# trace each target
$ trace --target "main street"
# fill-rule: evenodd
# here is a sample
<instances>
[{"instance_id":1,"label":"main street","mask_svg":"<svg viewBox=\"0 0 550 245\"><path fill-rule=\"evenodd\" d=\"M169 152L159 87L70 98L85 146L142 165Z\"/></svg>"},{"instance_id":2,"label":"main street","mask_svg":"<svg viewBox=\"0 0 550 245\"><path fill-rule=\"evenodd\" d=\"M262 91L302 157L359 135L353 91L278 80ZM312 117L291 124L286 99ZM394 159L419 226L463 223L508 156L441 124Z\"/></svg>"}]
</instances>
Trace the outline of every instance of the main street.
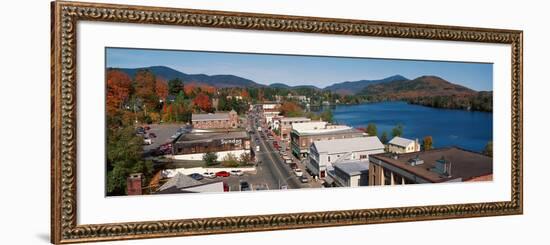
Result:
<instances>
[{"instance_id":1,"label":"main street","mask_svg":"<svg viewBox=\"0 0 550 245\"><path fill-rule=\"evenodd\" d=\"M303 187L296 176L287 164L284 163L277 150L273 149L273 147L267 139L266 133L257 130L257 127L252 127L253 134L252 138L256 138L260 140L253 140L255 146L260 146L260 151L256 153L256 157L261 162L258 166L258 173L262 173L266 177L266 181L271 184L269 189L280 189L283 185L290 189L297 189ZM255 125L257 121L254 121L253 125ZM268 177L271 181L267 181Z\"/></svg>"}]
</instances>

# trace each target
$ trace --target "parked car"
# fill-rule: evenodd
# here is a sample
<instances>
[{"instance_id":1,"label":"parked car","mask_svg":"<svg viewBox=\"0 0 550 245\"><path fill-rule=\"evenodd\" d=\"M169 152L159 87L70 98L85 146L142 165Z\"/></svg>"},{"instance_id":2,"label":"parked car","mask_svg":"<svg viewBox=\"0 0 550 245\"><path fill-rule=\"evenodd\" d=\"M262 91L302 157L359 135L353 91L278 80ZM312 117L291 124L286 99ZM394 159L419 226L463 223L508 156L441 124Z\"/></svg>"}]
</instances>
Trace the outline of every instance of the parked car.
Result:
<instances>
[{"instance_id":1,"label":"parked car","mask_svg":"<svg viewBox=\"0 0 550 245\"><path fill-rule=\"evenodd\" d=\"M190 177L196 180L201 180L205 177L204 176L198 173L193 173L189 175Z\"/></svg>"},{"instance_id":2,"label":"parked car","mask_svg":"<svg viewBox=\"0 0 550 245\"><path fill-rule=\"evenodd\" d=\"M292 163L289 165L291 168L292 169L297 169L298 167L296 163Z\"/></svg>"},{"instance_id":3,"label":"parked car","mask_svg":"<svg viewBox=\"0 0 550 245\"><path fill-rule=\"evenodd\" d=\"M138 127L136 130L136 134L143 135L145 134L145 129L142 127Z\"/></svg>"},{"instance_id":4,"label":"parked car","mask_svg":"<svg viewBox=\"0 0 550 245\"><path fill-rule=\"evenodd\" d=\"M213 172L206 172L202 174L204 177L209 178L211 179L216 178L216 174Z\"/></svg>"},{"instance_id":5,"label":"parked car","mask_svg":"<svg viewBox=\"0 0 550 245\"><path fill-rule=\"evenodd\" d=\"M249 183L246 181L241 180L240 183L240 191L249 191L251 190L250 187Z\"/></svg>"},{"instance_id":6,"label":"parked car","mask_svg":"<svg viewBox=\"0 0 550 245\"><path fill-rule=\"evenodd\" d=\"M309 181L309 180L306 176L302 175L299 179L300 179L301 183L308 183Z\"/></svg>"},{"instance_id":7,"label":"parked car","mask_svg":"<svg viewBox=\"0 0 550 245\"><path fill-rule=\"evenodd\" d=\"M143 144L146 145L151 145L153 142L153 140L149 138L144 138Z\"/></svg>"},{"instance_id":8,"label":"parked car","mask_svg":"<svg viewBox=\"0 0 550 245\"><path fill-rule=\"evenodd\" d=\"M303 173L301 169L297 168L293 170L295 171L294 172L296 176L301 177L303 176Z\"/></svg>"},{"instance_id":9,"label":"parked car","mask_svg":"<svg viewBox=\"0 0 550 245\"><path fill-rule=\"evenodd\" d=\"M231 170L230 173L231 175L238 176L242 176L244 174L242 170Z\"/></svg>"},{"instance_id":10,"label":"parked car","mask_svg":"<svg viewBox=\"0 0 550 245\"><path fill-rule=\"evenodd\" d=\"M149 134L149 138L155 138L158 136L154 133L150 132Z\"/></svg>"},{"instance_id":11,"label":"parked car","mask_svg":"<svg viewBox=\"0 0 550 245\"><path fill-rule=\"evenodd\" d=\"M220 171L215 174L217 177L229 177L230 175L230 173L226 171Z\"/></svg>"}]
</instances>

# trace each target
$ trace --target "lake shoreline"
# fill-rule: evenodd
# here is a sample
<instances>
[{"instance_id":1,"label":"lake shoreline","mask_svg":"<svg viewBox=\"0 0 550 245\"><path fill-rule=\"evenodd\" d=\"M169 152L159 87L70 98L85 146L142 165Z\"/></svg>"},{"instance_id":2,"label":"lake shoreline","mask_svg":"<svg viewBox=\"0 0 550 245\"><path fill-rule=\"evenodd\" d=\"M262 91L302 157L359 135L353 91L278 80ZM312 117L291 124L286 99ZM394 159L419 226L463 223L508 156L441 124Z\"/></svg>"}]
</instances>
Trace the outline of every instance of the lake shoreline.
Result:
<instances>
[{"instance_id":1,"label":"lake shoreline","mask_svg":"<svg viewBox=\"0 0 550 245\"><path fill-rule=\"evenodd\" d=\"M349 106L367 104L372 104L388 102L403 102L412 105L416 105L421 106L438 109L454 110L463 111L474 112L478 112L493 113L493 111L478 110L474 110L470 109L470 110L463 108L442 107L439 107L426 104L416 103L411 102L406 100L387 100L383 101L370 101L372 102L366 101L358 103L352 103L342 104L342 103L331 105L332 106Z\"/></svg>"},{"instance_id":2,"label":"lake shoreline","mask_svg":"<svg viewBox=\"0 0 550 245\"><path fill-rule=\"evenodd\" d=\"M348 125L357 128L363 128L372 123L377 126L378 136L385 132L391 136L391 131L396 125L400 124L404 126L404 133L402 137L421 140L426 136L432 136L434 140L434 147L438 147L457 146L466 149L478 152L482 151L487 143L493 139L492 130L492 126L493 116L492 112L471 111L429 107L421 105L411 104L404 101L387 101L383 102L375 102L356 104L343 104L331 106L334 116L334 120L340 124Z\"/></svg>"}]
</instances>

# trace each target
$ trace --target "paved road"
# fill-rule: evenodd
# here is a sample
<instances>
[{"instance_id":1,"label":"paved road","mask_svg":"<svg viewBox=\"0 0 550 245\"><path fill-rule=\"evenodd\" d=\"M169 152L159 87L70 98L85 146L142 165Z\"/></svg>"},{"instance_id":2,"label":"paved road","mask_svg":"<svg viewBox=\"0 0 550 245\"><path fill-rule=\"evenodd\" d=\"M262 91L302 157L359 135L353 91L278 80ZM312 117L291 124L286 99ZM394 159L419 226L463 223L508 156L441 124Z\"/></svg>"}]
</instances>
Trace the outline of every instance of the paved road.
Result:
<instances>
[{"instance_id":1,"label":"paved road","mask_svg":"<svg viewBox=\"0 0 550 245\"><path fill-rule=\"evenodd\" d=\"M257 131L257 128L254 128L255 136L259 138L260 152L256 155L262 162L261 167L267 169L272 176L272 179L276 179L277 185L269 188L278 189L285 184L288 188L293 189L302 188L301 184L297 178L291 170L289 166L284 163L279 154L278 151L274 150L271 144L266 140L260 137L263 132Z\"/></svg>"}]
</instances>

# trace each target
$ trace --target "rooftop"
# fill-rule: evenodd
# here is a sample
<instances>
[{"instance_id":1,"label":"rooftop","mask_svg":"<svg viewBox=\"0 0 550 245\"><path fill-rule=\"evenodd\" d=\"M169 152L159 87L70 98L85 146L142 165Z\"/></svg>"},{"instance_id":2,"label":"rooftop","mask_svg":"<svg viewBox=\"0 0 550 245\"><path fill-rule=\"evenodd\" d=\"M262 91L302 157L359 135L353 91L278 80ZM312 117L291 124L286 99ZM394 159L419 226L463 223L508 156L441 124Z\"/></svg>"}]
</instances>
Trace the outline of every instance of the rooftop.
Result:
<instances>
[{"instance_id":1,"label":"rooftop","mask_svg":"<svg viewBox=\"0 0 550 245\"><path fill-rule=\"evenodd\" d=\"M297 123L292 123L292 130L301 135L315 135L330 134L353 133L362 134L362 132L358 130L348 126L344 125L332 125L322 121L309 121L311 122Z\"/></svg>"},{"instance_id":2,"label":"rooftop","mask_svg":"<svg viewBox=\"0 0 550 245\"><path fill-rule=\"evenodd\" d=\"M406 147L412 143L416 142L415 141L410 139L404 138L397 136L396 136L388 142L389 144L398 145L396 146Z\"/></svg>"},{"instance_id":3,"label":"rooftop","mask_svg":"<svg viewBox=\"0 0 550 245\"><path fill-rule=\"evenodd\" d=\"M242 130L234 131L236 130L194 130L190 133L185 133L178 137L176 141L179 142L191 143L208 141L225 139L242 138L248 138L247 132Z\"/></svg>"},{"instance_id":4,"label":"rooftop","mask_svg":"<svg viewBox=\"0 0 550 245\"><path fill-rule=\"evenodd\" d=\"M177 173L174 177L171 178L158 189L159 193L160 192L173 188L181 189L199 185L203 184L202 183L188 176L181 173Z\"/></svg>"},{"instance_id":5,"label":"rooftop","mask_svg":"<svg viewBox=\"0 0 550 245\"><path fill-rule=\"evenodd\" d=\"M384 149L384 145L380 141L377 136L370 136L368 137L360 137L339 139L325 140L318 141L314 141L313 144L318 153L322 153L333 154L347 152L355 152L359 151Z\"/></svg>"},{"instance_id":6,"label":"rooftop","mask_svg":"<svg viewBox=\"0 0 550 245\"><path fill-rule=\"evenodd\" d=\"M353 176L363 174L369 171L369 163L364 161L347 161L349 162L344 162L333 164L334 168L339 170L345 173L350 176Z\"/></svg>"},{"instance_id":7,"label":"rooftop","mask_svg":"<svg viewBox=\"0 0 550 245\"><path fill-rule=\"evenodd\" d=\"M222 112L203 114L192 114L192 121L200 121L219 120L229 120L230 117L230 113L235 112L233 111L229 112Z\"/></svg>"},{"instance_id":8,"label":"rooftop","mask_svg":"<svg viewBox=\"0 0 550 245\"><path fill-rule=\"evenodd\" d=\"M286 122L303 121L310 121L312 120L306 117L285 117L280 120L284 122L286 121Z\"/></svg>"},{"instance_id":9,"label":"rooftop","mask_svg":"<svg viewBox=\"0 0 550 245\"><path fill-rule=\"evenodd\" d=\"M379 160L413 174L430 182L436 183L459 179L459 180L466 181L476 177L493 174L493 162L491 158L482 154L466 150L456 147L449 147L419 152L401 154L397 155L388 153L377 154L369 156L371 162L375 162ZM450 175L442 174L438 169L438 162L450 163Z\"/></svg>"}]
</instances>

